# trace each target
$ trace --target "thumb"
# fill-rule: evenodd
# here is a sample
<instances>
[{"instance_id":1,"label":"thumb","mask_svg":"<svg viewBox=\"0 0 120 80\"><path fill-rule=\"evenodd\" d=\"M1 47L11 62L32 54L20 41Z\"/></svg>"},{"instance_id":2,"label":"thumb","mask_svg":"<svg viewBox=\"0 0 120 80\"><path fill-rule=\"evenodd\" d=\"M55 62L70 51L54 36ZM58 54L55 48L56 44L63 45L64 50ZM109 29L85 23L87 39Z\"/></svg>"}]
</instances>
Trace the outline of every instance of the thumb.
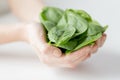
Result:
<instances>
[{"instance_id":1,"label":"thumb","mask_svg":"<svg viewBox=\"0 0 120 80\"><path fill-rule=\"evenodd\" d=\"M56 57L61 57L62 55L62 54L61 50L57 49L56 49L53 51L53 55Z\"/></svg>"}]
</instances>

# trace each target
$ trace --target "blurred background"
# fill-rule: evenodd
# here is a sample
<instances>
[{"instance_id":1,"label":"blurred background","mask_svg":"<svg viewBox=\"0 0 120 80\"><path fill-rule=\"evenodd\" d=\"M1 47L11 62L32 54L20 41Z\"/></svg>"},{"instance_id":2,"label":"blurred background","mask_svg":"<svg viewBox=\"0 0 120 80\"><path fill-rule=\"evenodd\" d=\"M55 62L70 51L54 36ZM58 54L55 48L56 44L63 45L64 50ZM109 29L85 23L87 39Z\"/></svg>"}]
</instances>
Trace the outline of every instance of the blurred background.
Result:
<instances>
[{"instance_id":1,"label":"blurred background","mask_svg":"<svg viewBox=\"0 0 120 80\"><path fill-rule=\"evenodd\" d=\"M0 14L4 14L4 13L8 12L9 8L8 10L8 5L7 0L0 0Z\"/></svg>"},{"instance_id":2,"label":"blurred background","mask_svg":"<svg viewBox=\"0 0 120 80\"><path fill-rule=\"evenodd\" d=\"M4 45L0 45L0 80L51 80L49 79L56 80L120 80L120 36L119 38L120 32L120 8L120 0L43 0L47 6L55 6L63 9L70 8L78 9L82 9L88 12L93 18L97 20L103 25L109 25L109 27L107 31L106 32L108 36L104 46L103 47L99 49L100 50L89 59L81 64L75 69L56 69L50 68L45 66L40 63L38 58L35 53L30 46L24 43L13 43ZM0 24L4 24L13 23L19 22L19 21L10 11L7 2L7 0L0 0Z\"/></svg>"}]
</instances>

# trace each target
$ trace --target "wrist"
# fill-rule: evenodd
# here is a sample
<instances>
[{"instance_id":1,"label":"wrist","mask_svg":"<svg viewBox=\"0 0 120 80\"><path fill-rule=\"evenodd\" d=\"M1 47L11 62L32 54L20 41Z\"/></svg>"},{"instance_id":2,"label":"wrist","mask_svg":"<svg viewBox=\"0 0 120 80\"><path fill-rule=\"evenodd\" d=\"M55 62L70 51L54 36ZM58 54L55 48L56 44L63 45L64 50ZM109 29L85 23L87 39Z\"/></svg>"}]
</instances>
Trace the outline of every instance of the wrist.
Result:
<instances>
[{"instance_id":1,"label":"wrist","mask_svg":"<svg viewBox=\"0 0 120 80\"><path fill-rule=\"evenodd\" d=\"M24 28L24 24L20 24L16 23L18 24L10 24L4 25L0 25L1 29L0 27L0 44L9 43L17 41L25 41Z\"/></svg>"},{"instance_id":2,"label":"wrist","mask_svg":"<svg viewBox=\"0 0 120 80\"><path fill-rule=\"evenodd\" d=\"M17 41L26 41L26 40L25 36L26 38L25 32L25 28L24 30L25 24L23 23L18 23L20 24L16 24L15 28L13 30L15 34L14 36L14 40Z\"/></svg>"}]
</instances>

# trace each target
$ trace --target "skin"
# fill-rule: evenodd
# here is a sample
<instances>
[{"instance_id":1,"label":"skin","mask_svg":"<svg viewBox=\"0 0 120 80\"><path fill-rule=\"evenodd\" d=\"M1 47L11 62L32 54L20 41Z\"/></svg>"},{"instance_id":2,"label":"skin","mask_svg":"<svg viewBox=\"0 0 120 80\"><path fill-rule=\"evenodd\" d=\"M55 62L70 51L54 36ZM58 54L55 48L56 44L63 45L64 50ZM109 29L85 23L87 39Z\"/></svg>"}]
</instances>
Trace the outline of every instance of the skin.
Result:
<instances>
[{"instance_id":1,"label":"skin","mask_svg":"<svg viewBox=\"0 0 120 80\"><path fill-rule=\"evenodd\" d=\"M43 26L39 23L38 22L38 16L34 16L40 13L39 12L42 8L44 6L41 6L40 0L21 0L9 0L11 7L12 10L14 14L20 18L23 22L15 24L11 24L7 25L6 24L2 25L0 25L0 44L10 43L11 42L22 41L27 43L32 46L35 51L37 54L40 60L40 61L49 66L55 67L59 67L74 68L82 62L87 59L93 54L91 53L95 53L98 49L100 47L103 45L106 39L106 34L102 34L104 35L99 39L96 41L95 45L91 46L87 46L70 54L71 55L64 55L59 48L52 46L48 44L47 45L45 33ZM28 8L32 8L35 9L34 14L30 14L34 12ZM24 7L24 10L23 7L22 9L20 4L22 4L22 6L30 6L28 7ZM38 7L33 7L35 6L31 4L33 3ZM30 4L28 4L24 3L24 1L28 3ZM30 23L25 23L28 22Z\"/></svg>"}]
</instances>

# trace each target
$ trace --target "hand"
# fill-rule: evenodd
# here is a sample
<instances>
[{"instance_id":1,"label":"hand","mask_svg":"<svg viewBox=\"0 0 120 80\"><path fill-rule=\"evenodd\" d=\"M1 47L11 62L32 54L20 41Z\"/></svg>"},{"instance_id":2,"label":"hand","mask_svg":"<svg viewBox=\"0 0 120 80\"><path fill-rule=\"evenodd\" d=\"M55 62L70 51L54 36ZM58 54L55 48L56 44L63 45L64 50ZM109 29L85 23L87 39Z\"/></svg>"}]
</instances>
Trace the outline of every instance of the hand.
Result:
<instances>
[{"instance_id":1,"label":"hand","mask_svg":"<svg viewBox=\"0 0 120 80\"><path fill-rule=\"evenodd\" d=\"M91 54L97 51L99 47L101 47L103 44L106 38L106 36L104 33L103 36L99 39L97 40L95 45L91 46L87 46L79 50L74 52L69 55L64 55L59 48L52 46L48 44L47 43L45 37L46 39L44 29L39 23L34 23L26 25L24 30L25 30L26 41L30 44L31 44L34 49L42 62L50 66L58 67L62 67L73 68L75 67L83 61L89 58Z\"/></svg>"},{"instance_id":2,"label":"hand","mask_svg":"<svg viewBox=\"0 0 120 80\"><path fill-rule=\"evenodd\" d=\"M100 39L99 38L93 46L91 50L91 53L93 53L97 52L98 48L102 47L106 39L107 35L105 34L103 34L103 35Z\"/></svg>"}]
</instances>

